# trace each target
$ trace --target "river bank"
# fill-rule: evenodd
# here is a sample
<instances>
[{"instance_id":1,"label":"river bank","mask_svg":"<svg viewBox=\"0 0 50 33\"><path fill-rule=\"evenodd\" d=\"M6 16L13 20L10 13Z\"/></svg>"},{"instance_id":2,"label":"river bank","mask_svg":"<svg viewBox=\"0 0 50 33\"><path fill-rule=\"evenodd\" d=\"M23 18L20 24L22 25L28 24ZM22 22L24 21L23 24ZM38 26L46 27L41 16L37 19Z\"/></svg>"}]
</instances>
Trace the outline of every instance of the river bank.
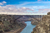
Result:
<instances>
[{"instance_id":1,"label":"river bank","mask_svg":"<svg viewBox=\"0 0 50 33\"><path fill-rule=\"evenodd\" d=\"M25 28L20 32L23 33L31 33L33 31L33 27L34 29L36 25L32 25L31 22L32 21L26 21L25 23L27 24Z\"/></svg>"}]
</instances>

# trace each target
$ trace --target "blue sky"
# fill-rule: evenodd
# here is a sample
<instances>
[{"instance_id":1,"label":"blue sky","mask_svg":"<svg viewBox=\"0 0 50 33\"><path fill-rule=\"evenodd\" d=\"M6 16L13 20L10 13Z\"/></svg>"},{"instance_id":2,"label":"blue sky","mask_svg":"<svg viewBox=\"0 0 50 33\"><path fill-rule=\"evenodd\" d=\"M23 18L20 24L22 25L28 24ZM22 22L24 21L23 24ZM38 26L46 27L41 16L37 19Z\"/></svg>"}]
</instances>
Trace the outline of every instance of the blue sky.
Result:
<instances>
[{"instance_id":1,"label":"blue sky","mask_svg":"<svg viewBox=\"0 0 50 33\"><path fill-rule=\"evenodd\" d=\"M11 14L24 15L46 15L49 11L50 13L50 0L0 0L0 10L1 8L0 12L3 13L7 14L5 13L10 14Z\"/></svg>"}]
</instances>

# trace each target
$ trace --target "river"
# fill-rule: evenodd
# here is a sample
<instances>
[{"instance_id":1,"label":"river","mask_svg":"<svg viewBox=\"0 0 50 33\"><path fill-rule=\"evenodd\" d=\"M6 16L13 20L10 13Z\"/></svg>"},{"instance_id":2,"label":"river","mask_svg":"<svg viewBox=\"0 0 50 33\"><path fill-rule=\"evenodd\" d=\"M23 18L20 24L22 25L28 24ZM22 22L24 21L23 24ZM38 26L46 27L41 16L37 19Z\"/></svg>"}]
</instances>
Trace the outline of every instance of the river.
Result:
<instances>
[{"instance_id":1,"label":"river","mask_svg":"<svg viewBox=\"0 0 50 33\"><path fill-rule=\"evenodd\" d=\"M35 29L36 25L32 25L31 22L31 21L26 21L25 23L28 25L23 29L21 33L31 33L33 30L34 27Z\"/></svg>"}]
</instances>

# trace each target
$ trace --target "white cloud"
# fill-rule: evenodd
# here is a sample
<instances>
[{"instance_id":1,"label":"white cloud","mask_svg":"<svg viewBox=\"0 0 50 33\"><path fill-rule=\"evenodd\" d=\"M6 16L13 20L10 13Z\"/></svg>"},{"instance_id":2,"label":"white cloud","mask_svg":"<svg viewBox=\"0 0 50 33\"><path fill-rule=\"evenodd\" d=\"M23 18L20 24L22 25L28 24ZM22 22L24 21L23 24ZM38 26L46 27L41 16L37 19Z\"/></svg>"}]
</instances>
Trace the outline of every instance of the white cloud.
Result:
<instances>
[{"instance_id":1,"label":"white cloud","mask_svg":"<svg viewBox=\"0 0 50 33\"><path fill-rule=\"evenodd\" d=\"M41 9L44 8L48 8L45 6L34 6L30 8L28 7L29 8L23 7L16 8L16 6L12 5L7 5L5 6L0 6L0 13L5 14L12 14L23 15L25 14L30 15L30 14L33 15L35 13L40 13L38 14L48 12L50 11L50 9ZM42 3L42 2L25 2L27 3L19 4L19 6L20 6L33 3ZM7 2L4 1L0 3L0 5L3 5ZM33 9L40 9L36 12L33 11L37 11ZM44 3L46 2L43 2L43 4ZM30 11L31 11L31 12L30 13Z\"/></svg>"},{"instance_id":2,"label":"white cloud","mask_svg":"<svg viewBox=\"0 0 50 33\"><path fill-rule=\"evenodd\" d=\"M38 4L41 3L46 4L50 4L50 1L45 1L39 0L35 2L25 2L21 4L17 5L18 6L23 6L28 4L32 4L32 5L36 3ZM39 1L39 2L38 3L38 1Z\"/></svg>"},{"instance_id":3,"label":"white cloud","mask_svg":"<svg viewBox=\"0 0 50 33\"><path fill-rule=\"evenodd\" d=\"M3 5L7 2L4 1L2 2L0 2L0 5Z\"/></svg>"},{"instance_id":4,"label":"white cloud","mask_svg":"<svg viewBox=\"0 0 50 33\"><path fill-rule=\"evenodd\" d=\"M29 8L38 9L42 9L49 8L50 6L32 6Z\"/></svg>"},{"instance_id":5,"label":"white cloud","mask_svg":"<svg viewBox=\"0 0 50 33\"><path fill-rule=\"evenodd\" d=\"M27 15L25 14L29 15L40 14L44 14L42 13L49 12L50 10L50 9L40 9L36 12L33 11L36 11L36 10L24 7L17 8L16 9L14 5L7 5L5 6L0 6L0 13L5 14L11 14L22 15ZM33 12L26 12L28 11L32 11ZM39 7L41 7L40 5ZM12 7L13 7L13 8L12 9Z\"/></svg>"},{"instance_id":6,"label":"white cloud","mask_svg":"<svg viewBox=\"0 0 50 33\"><path fill-rule=\"evenodd\" d=\"M4 0L2 3L6 3Z\"/></svg>"},{"instance_id":7,"label":"white cloud","mask_svg":"<svg viewBox=\"0 0 50 33\"><path fill-rule=\"evenodd\" d=\"M50 9L39 9L39 11L37 12L42 13L46 13L50 12Z\"/></svg>"},{"instance_id":8,"label":"white cloud","mask_svg":"<svg viewBox=\"0 0 50 33\"><path fill-rule=\"evenodd\" d=\"M3 5L1 2L0 5Z\"/></svg>"},{"instance_id":9,"label":"white cloud","mask_svg":"<svg viewBox=\"0 0 50 33\"><path fill-rule=\"evenodd\" d=\"M24 7L16 8L12 8L13 5L12 4L9 8L9 5L5 5L7 6L0 6L0 14L8 14L15 15L13 14L20 15L36 15L40 14L43 15L46 11L49 12L50 10L50 9L40 9L38 10L40 11L36 12L33 11L37 11L36 10ZM32 12L27 12L27 10L32 11Z\"/></svg>"},{"instance_id":10,"label":"white cloud","mask_svg":"<svg viewBox=\"0 0 50 33\"><path fill-rule=\"evenodd\" d=\"M14 7L13 5L9 6L11 5L7 5L5 6L0 6L0 12L3 12L3 14L6 13L15 13L13 14L17 13L15 14L19 13L17 14L22 13L20 14L26 13L30 13L26 11L29 10L33 12L34 10L35 9L25 8L27 7L15 8L11 8Z\"/></svg>"},{"instance_id":11,"label":"white cloud","mask_svg":"<svg viewBox=\"0 0 50 33\"><path fill-rule=\"evenodd\" d=\"M42 0L37 0L40 1Z\"/></svg>"}]
</instances>

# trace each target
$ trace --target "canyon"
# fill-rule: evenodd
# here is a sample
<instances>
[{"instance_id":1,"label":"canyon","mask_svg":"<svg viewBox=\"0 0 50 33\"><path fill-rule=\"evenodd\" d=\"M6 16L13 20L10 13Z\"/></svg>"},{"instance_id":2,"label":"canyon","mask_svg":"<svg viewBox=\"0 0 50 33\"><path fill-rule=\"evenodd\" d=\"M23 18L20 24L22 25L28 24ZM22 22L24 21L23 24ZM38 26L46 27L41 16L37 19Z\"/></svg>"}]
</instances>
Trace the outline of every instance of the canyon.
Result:
<instances>
[{"instance_id":1,"label":"canyon","mask_svg":"<svg viewBox=\"0 0 50 33\"><path fill-rule=\"evenodd\" d=\"M36 25L37 25L40 20L41 20L42 16L45 16L43 15L6 15L2 14L4 15L0 15L0 33L19 33L25 28L27 24L26 25L25 21L31 21L31 24Z\"/></svg>"}]
</instances>

